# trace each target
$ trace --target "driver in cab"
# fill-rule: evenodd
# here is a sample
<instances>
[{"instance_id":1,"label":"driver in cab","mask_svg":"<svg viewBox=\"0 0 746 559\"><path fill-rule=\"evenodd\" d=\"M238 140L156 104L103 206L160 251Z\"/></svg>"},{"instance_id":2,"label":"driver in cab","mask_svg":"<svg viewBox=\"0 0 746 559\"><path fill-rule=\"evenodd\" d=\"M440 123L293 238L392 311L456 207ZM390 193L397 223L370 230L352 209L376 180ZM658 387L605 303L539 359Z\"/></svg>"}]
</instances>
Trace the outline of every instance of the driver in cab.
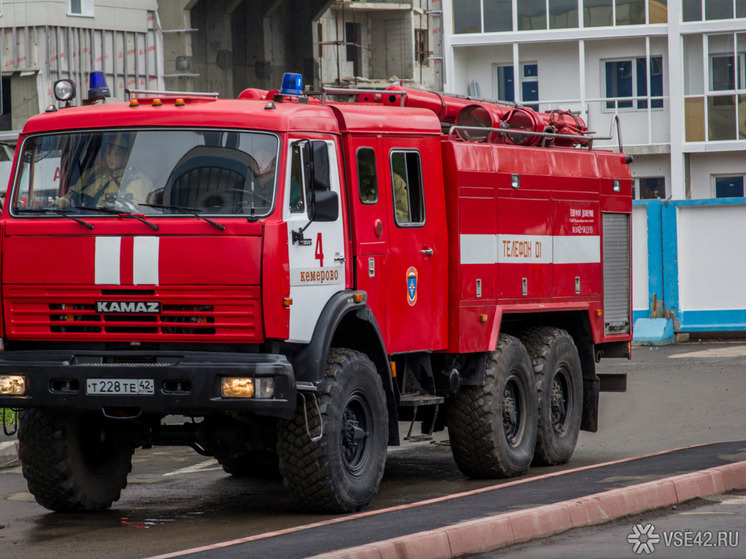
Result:
<instances>
[{"instance_id":1,"label":"driver in cab","mask_svg":"<svg viewBox=\"0 0 746 559\"><path fill-rule=\"evenodd\" d=\"M64 196L55 201L57 207L79 206L98 207L112 206L119 202L133 207L139 202L145 202L147 196L153 188L152 182L145 175L126 165L130 153L132 141L131 133L112 133L104 136L102 143L101 152L93 169L83 173L80 180L73 185Z\"/></svg>"}]
</instances>

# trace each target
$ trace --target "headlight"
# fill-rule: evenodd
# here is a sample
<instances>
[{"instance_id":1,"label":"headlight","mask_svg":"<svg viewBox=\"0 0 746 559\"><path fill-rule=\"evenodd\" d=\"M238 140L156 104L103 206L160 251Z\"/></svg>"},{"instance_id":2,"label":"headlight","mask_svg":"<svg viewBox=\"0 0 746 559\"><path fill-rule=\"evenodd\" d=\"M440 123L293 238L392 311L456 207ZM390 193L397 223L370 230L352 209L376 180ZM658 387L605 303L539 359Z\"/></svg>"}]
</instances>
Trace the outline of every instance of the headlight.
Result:
<instances>
[{"instance_id":1,"label":"headlight","mask_svg":"<svg viewBox=\"0 0 746 559\"><path fill-rule=\"evenodd\" d=\"M73 81L68 79L63 79L55 82L54 87L54 92L55 98L59 101L69 101L74 98L76 94L76 90L75 85Z\"/></svg>"},{"instance_id":2,"label":"headlight","mask_svg":"<svg viewBox=\"0 0 746 559\"><path fill-rule=\"evenodd\" d=\"M0 395L7 396L24 396L26 391L25 381L25 377L22 375L0 375Z\"/></svg>"},{"instance_id":3,"label":"headlight","mask_svg":"<svg viewBox=\"0 0 746 559\"><path fill-rule=\"evenodd\" d=\"M221 379L221 396L224 398L245 398L268 399L273 397L274 393L274 378L254 378L232 377L226 377Z\"/></svg>"}]
</instances>

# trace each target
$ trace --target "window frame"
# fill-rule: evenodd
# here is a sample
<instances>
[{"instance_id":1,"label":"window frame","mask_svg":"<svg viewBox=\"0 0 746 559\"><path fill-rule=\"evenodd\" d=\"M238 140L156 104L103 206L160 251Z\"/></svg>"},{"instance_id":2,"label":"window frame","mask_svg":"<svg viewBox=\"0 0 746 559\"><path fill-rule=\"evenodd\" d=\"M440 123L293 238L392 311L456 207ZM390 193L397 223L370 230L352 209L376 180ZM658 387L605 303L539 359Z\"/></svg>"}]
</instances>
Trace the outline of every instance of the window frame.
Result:
<instances>
[{"instance_id":1,"label":"window frame","mask_svg":"<svg viewBox=\"0 0 746 559\"><path fill-rule=\"evenodd\" d=\"M661 199L666 199L666 180L665 176L647 176L643 177L634 177L635 189L635 194L634 199L638 200ZM649 180L658 180L662 181L663 185L663 189L662 196L656 197L642 197L642 187L643 181L647 181Z\"/></svg>"},{"instance_id":2,"label":"window frame","mask_svg":"<svg viewBox=\"0 0 746 559\"><path fill-rule=\"evenodd\" d=\"M708 93L713 94L722 94L725 92L736 92L746 90L746 51L737 52L733 55L728 53L717 53L709 55L708 66ZM714 61L721 59L732 59L735 63L733 79L735 88L731 88L715 89L714 84L715 73L714 70Z\"/></svg>"},{"instance_id":3,"label":"window frame","mask_svg":"<svg viewBox=\"0 0 746 559\"><path fill-rule=\"evenodd\" d=\"M717 174L711 175L712 198L716 199L737 198L742 198L746 196L746 174L742 173L741 174L735 173L733 174ZM718 180L721 179L733 179L736 178L740 178L741 186L741 196L718 196L717 192Z\"/></svg>"},{"instance_id":4,"label":"window frame","mask_svg":"<svg viewBox=\"0 0 746 559\"><path fill-rule=\"evenodd\" d=\"M358 187L358 196L361 203L365 205L373 205L377 204L380 198L379 191L379 181L377 165L376 151L374 148L367 146L362 146L357 149L355 159ZM375 182L375 198L372 200L366 200L363 196L361 176L360 158L361 152L371 152L373 156L373 178Z\"/></svg>"},{"instance_id":5,"label":"window frame","mask_svg":"<svg viewBox=\"0 0 746 559\"><path fill-rule=\"evenodd\" d=\"M392 148L389 152L389 167L390 173L392 202L391 207L393 214L394 222L398 228L421 228L425 226L426 222L426 211L424 189L424 181L422 160L422 156L419 150L407 148ZM397 216L396 207L396 189L394 177L395 173L394 156L404 154L405 169L406 177L400 177L406 181L406 188L408 207L408 213L409 221L400 221ZM416 194L419 194L419 201L421 216L419 221L412 220L412 210L413 190L411 187L413 183L413 174L410 170L408 160L410 155L416 156L417 160L417 168L413 170L416 174L418 188Z\"/></svg>"},{"instance_id":6,"label":"window frame","mask_svg":"<svg viewBox=\"0 0 746 559\"><path fill-rule=\"evenodd\" d=\"M67 15L73 17L94 17L95 13L94 0L79 0L80 4L80 12L73 11L73 0L67 0Z\"/></svg>"},{"instance_id":7,"label":"window frame","mask_svg":"<svg viewBox=\"0 0 746 559\"><path fill-rule=\"evenodd\" d=\"M414 32L415 42L415 60L420 66L429 67L429 56L431 53L429 47L429 37L428 30L426 29L415 28Z\"/></svg>"},{"instance_id":8,"label":"window frame","mask_svg":"<svg viewBox=\"0 0 746 559\"><path fill-rule=\"evenodd\" d=\"M646 56L629 58L609 59L602 60L603 66L602 76L603 84L602 84L605 102L602 111L607 113L654 110L663 110L665 106L663 86L663 54L649 57L650 64ZM630 67L629 74L631 96L609 95L609 89L608 68L609 64L618 64L629 63ZM644 83L640 83L640 62L644 64L645 71L642 75L646 78ZM660 95L647 94L649 90L658 89L658 80L661 93ZM654 74L654 59L656 66L660 65L661 71ZM648 106L648 97L651 97L649 108ZM656 83L654 88L653 77Z\"/></svg>"},{"instance_id":9,"label":"window frame","mask_svg":"<svg viewBox=\"0 0 746 559\"><path fill-rule=\"evenodd\" d=\"M518 85L518 90L520 97L519 104L526 106L538 111L540 98L539 89L539 63L535 61L520 63L520 73ZM516 102L515 97L515 69L513 64L501 64L497 63L493 65L494 85L497 99L507 102ZM536 99L524 99L525 87L526 84L536 84ZM527 68L532 66L536 68L535 75L526 75ZM512 75L507 79L505 79L508 69ZM513 87L508 87L509 82Z\"/></svg>"}]
</instances>

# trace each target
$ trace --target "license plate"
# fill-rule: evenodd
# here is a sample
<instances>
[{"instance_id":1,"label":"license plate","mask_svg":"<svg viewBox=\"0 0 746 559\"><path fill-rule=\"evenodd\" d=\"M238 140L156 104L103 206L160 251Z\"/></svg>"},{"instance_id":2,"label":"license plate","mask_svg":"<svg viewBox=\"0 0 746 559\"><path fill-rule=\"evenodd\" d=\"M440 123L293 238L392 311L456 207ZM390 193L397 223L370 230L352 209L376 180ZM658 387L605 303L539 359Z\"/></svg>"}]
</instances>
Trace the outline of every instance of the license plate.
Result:
<instances>
[{"instance_id":1,"label":"license plate","mask_svg":"<svg viewBox=\"0 0 746 559\"><path fill-rule=\"evenodd\" d=\"M86 393L89 395L154 395L154 379L87 379L86 386Z\"/></svg>"}]
</instances>

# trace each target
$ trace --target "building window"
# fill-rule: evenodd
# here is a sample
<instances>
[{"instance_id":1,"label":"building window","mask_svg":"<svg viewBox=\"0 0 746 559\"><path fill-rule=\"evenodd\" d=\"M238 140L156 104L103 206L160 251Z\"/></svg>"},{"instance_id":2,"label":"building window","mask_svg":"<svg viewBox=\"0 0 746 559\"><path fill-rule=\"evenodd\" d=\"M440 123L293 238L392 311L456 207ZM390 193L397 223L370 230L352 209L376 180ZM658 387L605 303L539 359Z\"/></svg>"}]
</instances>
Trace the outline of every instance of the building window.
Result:
<instances>
[{"instance_id":1,"label":"building window","mask_svg":"<svg viewBox=\"0 0 746 559\"><path fill-rule=\"evenodd\" d=\"M650 57L650 84L651 86L650 97L663 97L663 80L662 57ZM647 88L648 82L646 79L646 68L647 66L645 57L636 59L637 81L637 96L648 96ZM651 108L663 108L663 99L651 99ZM647 109L647 99L637 100L637 105L638 109Z\"/></svg>"},{"instance_id":2,"label":"building window","mask_svg":"<svg viewBox=\"0 0 746 559\"><path fill-rule=\"evenodd\" d=\"M584 27L612 26L613 21L613 9L612 0L583 0L584 10Z\"/></svg>"},{"instance_id":3,"label":"building window","mask_svg":"<svg viewBox=\"0 0 746 559\"><path fill-rule=\"evenodd\" d=\"M481 32L481 0L459 0L458 2L454 2L453 8L454 34L473 33L477 33Z\"/></svg>"},{"instance_id":4,"label":"building window","mask_svg":"<svg viewBox=\"0 0 746 559\"><path fill-rule=\"evenodd\" d=\"M519 102L535 110L538 110L538 104L534 104L539 100L538 63L527 63L521 65L521 75L520 88L521 98ZM511 102L515 102L514 73L514 69L512 65L497 65L496 70L497 98L503 101Z\"/></svg>"},{"instance_id":5,"label":"building window","mask_svg":"<svg viewBox=\"0 0 746 559\"><path fill-rule=\"evenodd\" d=\"M740 89L746 89L746 74L745 69L746 53L741 52L735 57L732 55L713 55L710 59L710 87L711 91L718 91ZM736 59L738 63L736 66Z\"/></svg>"},{"instance_id":6,"label":"building window","mask_svg":"<svg viewBox=\"0 0 746 559\"><path fill-rule=\"evenodd\" d=\"M665 177L642 177L637 179L636 180L637 194L634 198L641 199L663 199L666 197L665 190Z\"/></svg>"},{"instance_id":7,"label":"building window","mask_svg":"<svg viewBox=\"0 0 746 559\"><path fill-rule=\"evenodd\" d=\"M606 96L609 100L606 104L606 108L611 110L618 109L633 108L636 103L632 100L627 101L621 99L629 97L648 97L648 83L650 83L650 97L662 97L663 93L662 64L662 57L651 57L649 80L647 78L647 65L646 58L640 58L629 60L605 61L605 74ZM637 99L636 104L637 109L648 109L647 99ZM663 108L663 99L652 99L651 108Z\"/></svg>"},{"instance_id":8,"label":"building window","mask_svg":"<svg viewBox=\"0 0 746 559\"><path fill-rule=\"evenodd\" d=\"M549 29L576 28L579 26L578 17L578 0L548 0L549 14Z\"/></svg>"},{"instance_id":9,"label":"building window","mask_svg":"<svg viewBox=\"0 0 746 559\"><path fill-rule=\"evenodd\" d=\"M682 7L682 18L684 22L697 21L702 21L704 12L704 19L710 20L732 19L734 16L734 6L735 8L735 18L746 18L746 0L705 0L683 0Z\"/></svg>"},{"instance_id":10,"label":"building window","mask_svg":"<svg viewBox=\"0 0 746 559\"><path fill-rule=\"evenodd\" d=\"M626 25L638 25L645 24L645 0L616 0L615 7L615 21L617 26Z\"/></svg>"},{"instance_id":11,"label":"building window","mask_svg":"<svg viewBox=\"0 0 746 559\"><path fill-rule=\"evenodd\" d=\"M391 156L391 170L392 190L394 201L394 212L396 224L400 226L414 226L423 225L425 221L425 212L423 191L422 168L420 154L415 151L392 151Z\"/></svg>"},{"instance_id":12,"label":"building window","mask_svg":"<svg viewBox=\"0 0 746 559\"><path fill-rule=\"evenodd\" d=\"M682 18L684 22L697 21L702 21L702 5L701 0L682 0Z\"/></svg>"},{"instance_id":13,"label":"building window","mask_svg":"<svg viewBox=\"0 0 746 559\"><path fill-rule=\"evenodd\" d=\"M502 101L513 102L515 101L514 88L514 70L512 65L496 66L497 80L497 98Z\"/></svg>"},{"instance_id":14,"label":"building window","mask_svg":"<svg viewBox=\"0 0 746 559\"><path fill-rule=\"evenodd\" d=\"M93 0L68 0L68 15L87 16L94 16L94 4Z\"/></svg>"},{"instance_id":15,"label":"building window","mask_svg":"<svg viewBox=\"0 0 746 559\"><path fill-rule=\"evenodd\" d=\"M512 31L512 4L511 0L489 0L483 3L484 29L485 32L493 32Z\"/></svg>"},{"instance_id":16,"label":"building window","mask_svg":"<svg viewBox=\"0 0 746 559\"><path fill-rule=\"evenodd\" d=\"M649 10L649 18L648 22L651 24L664 23L668 23L667 4L667 0L648 0Z\"/></svg>"},{"instance_id":17,"label":"building window","mask_svg":"<svg viewBox=\"0 0 746 559\"><path fill-rule=\"evenodd\" d=\"M731 19L734 17L733 6L733 0L708 0L704 3L705 7L705 20Z\"/></svg>"},{"instance_id":18,"label":"building window","mask_svg":"<svg viewBox=\"0 0 746 559\"><path fill-rule=\"evenodd\" d=\"M533 63L531 64L523 64L522 67L522 83L521 83L522 103L537 111L539 110L538 104L529 104L539 100L539 95L538 91L539 87L538 78L538 64Z\"/></svg>"},{"instance_id":19,"label":"building window","mask_svg":"<svg viewBox=\"0 0 746 559\"><path fill-rule=\"evenodd\" d=\"M428 33L427 29L415 29L415 40L416 50L415 54L417 63L423 66L429 66L429 54Z\"/></svg>"},{"instance_id":20,"label":"building window","mask_svg":"<svg viewBox=\"0 0 746 559\"><path fill-rule=\"evenodd\" d=\"M737 175L735 176L726 176L714 177L715 193L715 198L721 198L744 197L744 175Z\"/></svg>"},{"instance_id":21,"label":"building window","mask_svg":"<svg viewBox=\"0 0 746 559\"><path fill-rule=\"evenodd\" d=\"M546 7L546 0L522 0L517 4L518 30L543 30L547 28Z\"/></svg>"},{"instance_id":22,"label":"building window","mask_svg":"<svg viewBox=\"0 0 746 559\"><path fill-rule=\"evenodd\" d=\"M353 75L358 76L362 75L361 70L361 50L361 23L345 22L346 61L353 62Z\"/></svg>"}]
</instances>

